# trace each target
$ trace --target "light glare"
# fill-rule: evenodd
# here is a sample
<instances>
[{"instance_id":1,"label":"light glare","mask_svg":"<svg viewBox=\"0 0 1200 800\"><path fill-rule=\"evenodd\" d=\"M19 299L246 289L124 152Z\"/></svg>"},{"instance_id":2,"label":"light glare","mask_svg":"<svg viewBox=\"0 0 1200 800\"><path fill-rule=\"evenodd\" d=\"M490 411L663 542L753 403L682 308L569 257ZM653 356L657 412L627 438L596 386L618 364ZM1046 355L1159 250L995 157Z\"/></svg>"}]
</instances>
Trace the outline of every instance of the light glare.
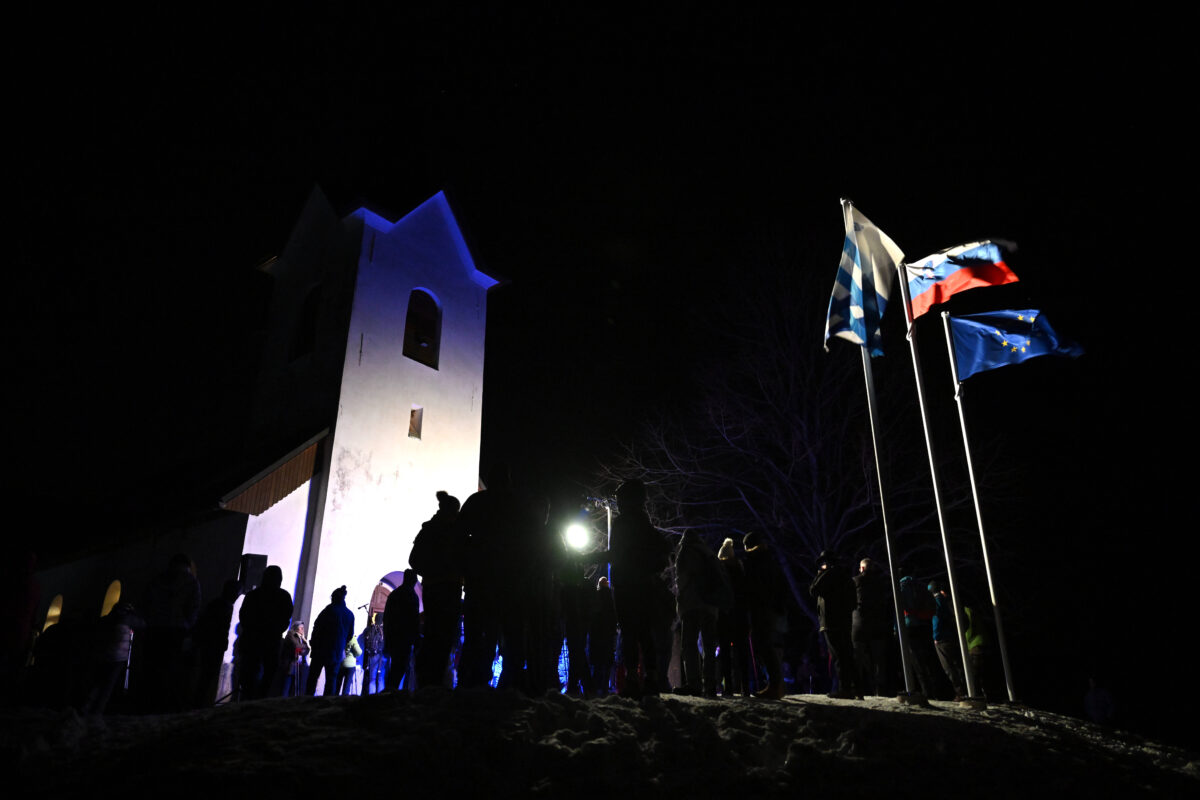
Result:
<instances>
[{"instance_id":1,"label":"light glare","mask_svg":"<svg viewBox=\"0 0 1200 800\"><path fill-rule=\"evenodd\" d=\"M587 529L578 522L569 526L566 531L566 537L567 543L572 549L581 550L588 545L590 538Z\"/></svg>"}]
</instances>

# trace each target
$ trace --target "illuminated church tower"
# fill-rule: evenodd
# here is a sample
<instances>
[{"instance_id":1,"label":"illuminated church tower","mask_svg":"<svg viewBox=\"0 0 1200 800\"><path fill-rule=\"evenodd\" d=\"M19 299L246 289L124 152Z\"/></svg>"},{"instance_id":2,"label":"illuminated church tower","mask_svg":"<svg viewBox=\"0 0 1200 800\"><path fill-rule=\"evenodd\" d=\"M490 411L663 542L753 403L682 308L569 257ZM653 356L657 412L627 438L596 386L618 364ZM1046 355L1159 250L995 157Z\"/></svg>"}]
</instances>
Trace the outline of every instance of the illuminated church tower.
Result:
<instances>
[{"instance_id":1,"label":"illuminated church tower","mask_svg":"<svg viewBox=\"0 0 1200 800\"><path fill-rule=\"evenodd\" d=\"M242 553L263 555L284 570L284 588L295 591L295 619L310 623L337 586L348 586L347 604L356 610L358 631L366 624L366 606L382 577L407 568L408 553L421 524L437 511L436 491L443 489L464 500L478 485L487 292L498 282L477 269L444 194L438 193L395 223L363 208L338 221L316 192L282 256L264 268L276 283L254 427L260 439L289 443L286 455L225 498L224 507L249 513Z\"/></svg>"}]
</instances>

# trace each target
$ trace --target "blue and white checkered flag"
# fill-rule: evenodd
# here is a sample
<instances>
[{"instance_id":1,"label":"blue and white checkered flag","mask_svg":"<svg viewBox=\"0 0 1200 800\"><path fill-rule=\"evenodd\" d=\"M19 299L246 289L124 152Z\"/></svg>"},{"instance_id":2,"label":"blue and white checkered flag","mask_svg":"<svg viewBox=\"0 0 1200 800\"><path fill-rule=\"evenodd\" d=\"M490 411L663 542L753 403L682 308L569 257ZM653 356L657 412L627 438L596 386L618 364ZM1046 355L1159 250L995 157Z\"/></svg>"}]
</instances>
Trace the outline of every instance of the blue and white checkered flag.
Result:
<instances>
[{"instance_id":1,"label":"blue and white checkered flag","mask_svg":"<svg viewBox=\"0 0 1200 800\"><path fill-rule=\"evenodd\" d=\"M830 337L837 336L868 348L871 356L882 356L880 321L885 309L898 264L902 263L904 255L894 242L847 201L843 201L845 208L846 236L838 272L829 307L825 336L826 350Z\"/></svg>"}]
</instances>

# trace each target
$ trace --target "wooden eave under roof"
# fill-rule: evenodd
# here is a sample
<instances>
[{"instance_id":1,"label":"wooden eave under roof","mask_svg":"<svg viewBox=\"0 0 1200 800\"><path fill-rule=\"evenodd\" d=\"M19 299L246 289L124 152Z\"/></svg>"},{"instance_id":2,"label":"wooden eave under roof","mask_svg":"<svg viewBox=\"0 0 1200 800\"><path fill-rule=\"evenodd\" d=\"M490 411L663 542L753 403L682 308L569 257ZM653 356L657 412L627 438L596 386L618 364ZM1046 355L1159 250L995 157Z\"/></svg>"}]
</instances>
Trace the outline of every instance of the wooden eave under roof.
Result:
<instances>
[{"instance_id":1,"label":"wooden eave under roof","mask_svg":"<svg viewBox=\"0 0 1200 800\"><path fill-rule=\"evenodd\" d=\"M317 467L317 457L321 443L330 433L326 428L224 496L219 501L219 508L251 515L259 515L290 494L306 482L315 474Z\"/></svg>"}]
</instances>

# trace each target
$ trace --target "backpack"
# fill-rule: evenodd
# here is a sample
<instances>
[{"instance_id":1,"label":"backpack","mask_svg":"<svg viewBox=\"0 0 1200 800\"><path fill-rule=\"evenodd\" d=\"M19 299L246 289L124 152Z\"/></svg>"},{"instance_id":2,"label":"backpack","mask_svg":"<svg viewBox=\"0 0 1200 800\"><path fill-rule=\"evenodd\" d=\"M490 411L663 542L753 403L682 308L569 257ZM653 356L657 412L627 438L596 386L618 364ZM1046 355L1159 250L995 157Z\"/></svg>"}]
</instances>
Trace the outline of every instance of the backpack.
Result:
<instances>
[{"instance_id":1,"label":"backpack","mask_svg":"<svg viewBox=\"0 0 1200 800\"><path fill-rule=\"evenodd\" d=\"M364 635L364 649L369 654L377 654L383 651L384 641L383 627L382 624L376 624L368 627Z\"/></svg>"}]
</instances>

